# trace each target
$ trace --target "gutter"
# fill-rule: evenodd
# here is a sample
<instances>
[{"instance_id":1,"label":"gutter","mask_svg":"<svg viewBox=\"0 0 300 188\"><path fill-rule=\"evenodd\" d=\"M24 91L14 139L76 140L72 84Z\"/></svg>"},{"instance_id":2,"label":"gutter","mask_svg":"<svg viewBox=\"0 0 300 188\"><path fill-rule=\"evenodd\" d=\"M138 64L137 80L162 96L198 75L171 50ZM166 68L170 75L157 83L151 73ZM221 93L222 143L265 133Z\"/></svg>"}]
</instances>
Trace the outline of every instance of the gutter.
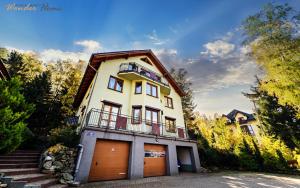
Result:
<instances>
[{"instance_id":1,"label":"gutter","mask_svg":"<svg viewBox=\"0 0 300 188\"><path fill-rule=\"evenodd\" d=\"M79 185L80 182L77 180L77 176L79 171L79 168L81 161L83 150L83 146L82 144L78 144L78 146L77 146L79 150L78 155L76 166L74 174L74 184Z\"/></svg>"}]
</instances>

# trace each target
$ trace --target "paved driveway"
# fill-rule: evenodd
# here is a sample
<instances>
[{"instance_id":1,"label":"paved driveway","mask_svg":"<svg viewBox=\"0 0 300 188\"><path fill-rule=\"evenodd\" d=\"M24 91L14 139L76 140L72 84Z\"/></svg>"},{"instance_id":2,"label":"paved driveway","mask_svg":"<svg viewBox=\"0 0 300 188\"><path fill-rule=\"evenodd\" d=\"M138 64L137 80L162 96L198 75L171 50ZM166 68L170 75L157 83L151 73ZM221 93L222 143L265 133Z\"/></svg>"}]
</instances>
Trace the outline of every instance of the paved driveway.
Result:
<instances>
[{"instance_id":1,"label":"paved driveway","mask_svg":"<svg viewBox=\"0 0 300 188\"><path fill-rule=\"evenodd\" d=\"M178 176L171 176L157 177L147 178L136 180L125 180L111 181L92 183L82 185L82 187L93 187L106 188L110 187L119 188L126 188L124 187L133 188L143 187L156 188L160 187L171 188L235 188L300 188L300 177L298 176L284 175L274 174L243 172L219 172L221 173L197 174L186 173Z\"/></svg>"}]
</instances>

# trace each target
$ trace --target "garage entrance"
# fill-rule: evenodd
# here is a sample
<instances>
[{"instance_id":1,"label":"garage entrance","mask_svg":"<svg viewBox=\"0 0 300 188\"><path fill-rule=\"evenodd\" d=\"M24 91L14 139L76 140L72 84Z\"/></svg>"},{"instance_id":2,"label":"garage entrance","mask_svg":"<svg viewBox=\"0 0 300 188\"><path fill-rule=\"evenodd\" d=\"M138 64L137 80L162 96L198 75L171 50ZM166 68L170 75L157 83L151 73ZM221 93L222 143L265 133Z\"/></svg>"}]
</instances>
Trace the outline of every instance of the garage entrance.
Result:
<instances>
[{"instance_id":1,"label":"garage entrance","mask_svg":"<svg viewBox=\"0 0 300 188\"><path fill-rule=\"evenodd\" d=\"M144 147L144 177L159 176L167 175L166 174L166 146L162 145L149 144L145 144Z\"/></svg>"},{"instance_id":2,"label":"garage entrance","mask_svg":"<svg viewBox=\"0 0 300 188\"><path fill-rule=\"evenodd\" d=\"M100 181L107 180L126 179L128 176L128 166L130 146L130 143L128 142L108 140L98 140L95 146L94 153L89 176L89 181Z\"/></svg>"},{"instance_id":3,"label":"garage entrance","mask_svg":"<svg viewBox=\"0 0 300 188\"><path fill-rule=\"evenodd\" d=\"M176 148L177 152L177 156L179 172L193 172L195 171L194 164L194 160L192 156L192 148L188 147L178 146Z\"/></svg>"}]
</instances>

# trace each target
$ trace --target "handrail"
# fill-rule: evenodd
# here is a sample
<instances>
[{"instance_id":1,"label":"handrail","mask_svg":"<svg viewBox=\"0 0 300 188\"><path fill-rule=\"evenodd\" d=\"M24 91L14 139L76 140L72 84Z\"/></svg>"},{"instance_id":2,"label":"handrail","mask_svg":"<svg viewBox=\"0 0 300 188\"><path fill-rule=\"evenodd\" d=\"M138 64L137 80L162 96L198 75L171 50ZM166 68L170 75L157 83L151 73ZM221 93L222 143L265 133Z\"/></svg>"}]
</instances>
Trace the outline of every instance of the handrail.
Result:
<instances>
[{"instance_id":1,"label":"handrail","mask_svg":"<svg viewBox=\"0 0 300 188\"><path fill-rule=\"evenodd\" d=\"M142 133L147 134L152 134L162 136L167 136L184 138L188 138L187 132L183 126L168 127L167 124L160 122L156 122L150 121L146 119L140 118L134 118L134 117L118 113L114 113L105 111L98 109L92 108L88 113L86 120L85 127L96 127L108 129L112 129L126 131Z\"/></svg>"},{"instance_id":2,"label":"handrail","mask_svg":"<svg viewBox=\"0 0 300 188\"><path fill-rule=\"evenodd\" d=\"M152 80L160 83L168 87L169 87L169 84L164 77L165 76L159 75L160 74L154 72L147 68L137 63L133 62L128 62L130 63L124 63L120 64L119 73L126 72L136 72L136 73L146 77ZM144 71L149 72L150 75L155 75L157 79L153 78L154 77L148 76Z\"/></svg>"}]
</instances>

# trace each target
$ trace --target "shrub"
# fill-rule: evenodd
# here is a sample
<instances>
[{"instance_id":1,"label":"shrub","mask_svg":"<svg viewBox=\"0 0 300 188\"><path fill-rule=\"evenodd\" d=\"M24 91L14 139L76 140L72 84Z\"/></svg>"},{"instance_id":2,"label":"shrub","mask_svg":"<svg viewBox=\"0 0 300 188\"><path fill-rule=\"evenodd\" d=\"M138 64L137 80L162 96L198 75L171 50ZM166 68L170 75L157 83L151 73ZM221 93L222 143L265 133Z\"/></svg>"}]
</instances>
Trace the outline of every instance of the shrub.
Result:
<instances>
[{"instance_id":1,"label":"shrub","mask_svg":"<svg viewBox=\"0 0 300 188\"><path fill-rule=\"evenodd\" d=\"M27 125L24 121L31 115L34 110L34 104L28 104L25 100L25 98L22 93L22 83L19 78L13 78L7 81L0 80L0 153L4 152L5 153L14 151L24 140L24 134Z\"/></svg>"},{"instance_id":2,"label":"shrub","mask_svg":"<svg viewBox=\"0 0 300 188\"><path fill-rule=\"evenodd\" d=\"M61 143L66 146L68 147L72 147L76 146L79 142L80 137L77 133L76 130L76 126L66 125L64 125L64 126L52 129L50 132L50 135L48 136L50 144L53 145L58 144L56 143Z\"/></svg>"}]
</instances>

